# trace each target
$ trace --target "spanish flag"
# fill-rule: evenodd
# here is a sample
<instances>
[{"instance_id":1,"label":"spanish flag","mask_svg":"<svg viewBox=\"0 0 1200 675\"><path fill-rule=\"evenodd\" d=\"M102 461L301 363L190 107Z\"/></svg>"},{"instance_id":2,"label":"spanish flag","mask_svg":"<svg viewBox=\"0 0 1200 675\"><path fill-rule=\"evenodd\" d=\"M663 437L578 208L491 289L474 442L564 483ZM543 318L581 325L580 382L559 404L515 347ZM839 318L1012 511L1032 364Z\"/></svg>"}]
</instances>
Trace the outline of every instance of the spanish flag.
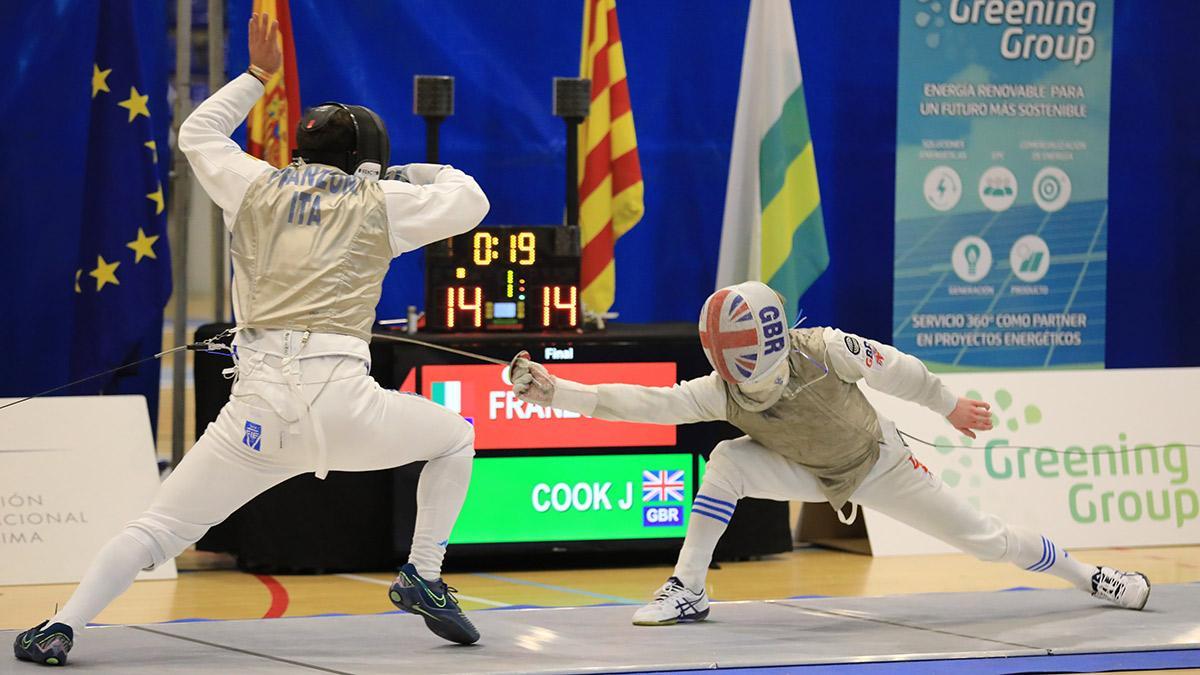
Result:
<instances>
[{"instance_id":1,"label":"spanish flag","mask_svg":"<svg viewBox=\"0 0 1200 675\"><path fill-rule=\"evenodd\" d=\"M591 99L589 115L579 129L580 161L580 223L582 243L581 283L583 303L592 312L607 312L614 302L615 284L614 242L638 223L644 213L643 186L624 58L618 27L615 0L585 0L580 76L591 80Z\"/></svg>"},{"instance_id":2,"label":"spanish flag","mask_svg":"<svg viewBox=\"0 0 1200 675\"><path fill-rule=\"evenodd\" d=\"M267 14L279 22L279 37L282 41L283 65L266 85L264 95L251 111L248 123L248 153L261 158L280 169L291 162L291 154L295 146L294 133L301 114L298 78L293 34L288 0L253 0L253 12Z\"/></svg>"}]
</instances>

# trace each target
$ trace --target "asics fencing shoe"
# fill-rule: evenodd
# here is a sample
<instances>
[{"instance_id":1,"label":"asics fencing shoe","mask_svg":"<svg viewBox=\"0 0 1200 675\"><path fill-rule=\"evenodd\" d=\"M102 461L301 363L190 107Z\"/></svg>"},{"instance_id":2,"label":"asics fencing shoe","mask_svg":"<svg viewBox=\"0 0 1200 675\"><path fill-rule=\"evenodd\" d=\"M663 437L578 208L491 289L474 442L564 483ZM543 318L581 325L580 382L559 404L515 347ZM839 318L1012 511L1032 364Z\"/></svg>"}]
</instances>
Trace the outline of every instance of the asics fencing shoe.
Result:
<instances>
[{"instance_id":1,"label":"asics fencing shoe","mask_svg":"<svg viewBox=\"0 0 1200 675\"><path fill-rule=\"evenodd\" d=\"M633 625L652 626L697 622L705 620L709 613L709 603L703 587L698 593L689 589L676 577L672 576L656 593L653 601L640 609L633 616Z\"/></svg>"},{"instance_id":2,"label":"asics fencing shoe","mask_svg":"<svg viewBox=\"0 0 1200 675\"><path fill-rule=\"evenodd\" d=\"M49 624L47 620L37 626L19 634L14 641L14 653L16 658L23 661L29 661L50 666L64 666L67 662L67 655L73 644L73 630L70 626L60 623Z\"/></svg>"},{"instance_id":3,"label":"asics fencing shoe","mask_svg":"<svg viewBox=\"0 0 1200 675\"><path fill-rule=\"evenodd\" d=\"M407 563L400 568L398 576L390 588L389 597L393 604L404 611L421 615L429 629L439 637L459 644L468 645L477 642L480 638L479 632L461 610L453 594L456 590L447 586L441 579L429 581L422 578L411 563Z\"/></svg>"},{"instance_id":4,"label":"asics fencing shoe","mask_svg":"<svg viewBox=\"0 0 1200 675\"><path fill-rule=\"evenodd\" d=\"M1098 567L1092 577L1092 596L1105 600L1124 608L1139 610L1143 609L1148 599L1150 591L1150 583L1147 577L1139 572L1125 572L1109 567Z\"/></svg>"}]
</instances>

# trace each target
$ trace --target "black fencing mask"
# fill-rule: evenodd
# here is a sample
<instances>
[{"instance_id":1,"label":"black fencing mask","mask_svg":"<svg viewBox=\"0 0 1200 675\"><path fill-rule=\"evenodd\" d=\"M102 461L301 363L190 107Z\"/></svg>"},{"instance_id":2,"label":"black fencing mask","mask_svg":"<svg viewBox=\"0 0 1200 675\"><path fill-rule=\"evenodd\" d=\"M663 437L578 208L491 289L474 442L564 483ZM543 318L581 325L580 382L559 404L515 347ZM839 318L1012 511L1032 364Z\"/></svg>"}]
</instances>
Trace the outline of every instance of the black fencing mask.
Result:
<instances>
[{"instance_id":1,"label":"black fencing mask","mask_svg":"<svg viewBox=\"0 0 1200 675\"><path fill-rule=\"evenodd\" d=\"M298 146L293 155L308 162L326 164L363 178L378 180L390 160L390 150L388 134L382 119L373 111L363 106L327 102L307 110L299 122L296 137ZM348 113L353 126L352 132L340 133L332 123L340 110Z\"/></svg>"}]
</instances>

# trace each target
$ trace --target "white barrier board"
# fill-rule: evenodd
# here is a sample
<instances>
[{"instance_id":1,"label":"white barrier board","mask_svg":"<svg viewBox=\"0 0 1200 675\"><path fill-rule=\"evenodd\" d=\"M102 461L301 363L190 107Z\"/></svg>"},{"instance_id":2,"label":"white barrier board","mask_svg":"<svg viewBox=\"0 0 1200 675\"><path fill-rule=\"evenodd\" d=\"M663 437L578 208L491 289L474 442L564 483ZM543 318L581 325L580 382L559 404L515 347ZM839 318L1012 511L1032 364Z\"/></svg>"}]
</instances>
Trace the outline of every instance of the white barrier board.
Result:
<instances>
[{"instance_id":1,"label":"white barrier board","mask_svg":"<svg viewBox=\"0 0 1200 675\"><path fill-rule=\"evenodd\" d=\"M924 408L862 387L874 406L902 430L943 447L935 449L909 441L915 455L957 495L1011 523L1039 531L1067 547L1148 546L1200 543L1200 449L1182 447L1200 440L1200 368L1161 369L981 372L941 375L944 382L958 394L991 402L997 427L973 440L960 435L942 418ZM874 556L952 552L956 550L876 511L863 509ZM988 447L997 445L1028 446L1015 449ZM946 445L971 445L971 449L950 448Z\"/></svg>"},{"instance_id":2,"label":"white barrier board","mask_svg":"<svg viewBox=\"0 0 1200 675\"><path fill-rule=\"evenodd\" d=\"M0 585L70 583L80 581L91 559L110 538L148 506L160 483L145 398L141 396L89 396L85 397L49 397L30 400L0 412ZM176 569L173 561L152 572L142 572L138 579L176 579ZM0 398L0 404L13 400Z\"/></svg>"}]
</instances>

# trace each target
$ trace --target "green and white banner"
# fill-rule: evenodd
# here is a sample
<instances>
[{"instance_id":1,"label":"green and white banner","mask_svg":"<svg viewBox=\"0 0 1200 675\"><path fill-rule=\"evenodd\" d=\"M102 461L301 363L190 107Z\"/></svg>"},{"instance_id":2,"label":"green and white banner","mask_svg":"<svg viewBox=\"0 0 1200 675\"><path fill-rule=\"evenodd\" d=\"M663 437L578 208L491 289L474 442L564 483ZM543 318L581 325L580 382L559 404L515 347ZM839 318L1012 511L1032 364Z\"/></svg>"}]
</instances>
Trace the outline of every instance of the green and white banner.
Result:
<instances>
[{"instance_id":1,"label":"green and white banner","mask_svg":"<svg viewBox=\"0 0 1200 675\"><path fill-rule=\"evenodd\" d=\"M1200 475L1191 470L1200 460L1200 449L1187 447L1198 442L1193 407L1200 390L1200 368L1074 371L1025 371L947 374L941 377L952 390L992 403L994 429L975 440L959 436L942 418L923 408L867 389L872 404L902 430L935 444L935 449L910 442L915 457L954 494L1010 523L1038 531L1069 547L1148 546L1200 543ZM885 514L866 509L866 522L874 556L950 552L955 549L892 519Z\"/></svg>"},{"instance_id":2,"label":"green and white banner","mask_svg":"<svg viewBox=\"0 0 1200 675\"><path fill-rule=\"evenodd\" d=\"M902 0L900 18L895 223L893 344L943 370L989 368L1104 367L1108 194L1108 151L1113 0Z\"/></svg>"}]
</instances>

